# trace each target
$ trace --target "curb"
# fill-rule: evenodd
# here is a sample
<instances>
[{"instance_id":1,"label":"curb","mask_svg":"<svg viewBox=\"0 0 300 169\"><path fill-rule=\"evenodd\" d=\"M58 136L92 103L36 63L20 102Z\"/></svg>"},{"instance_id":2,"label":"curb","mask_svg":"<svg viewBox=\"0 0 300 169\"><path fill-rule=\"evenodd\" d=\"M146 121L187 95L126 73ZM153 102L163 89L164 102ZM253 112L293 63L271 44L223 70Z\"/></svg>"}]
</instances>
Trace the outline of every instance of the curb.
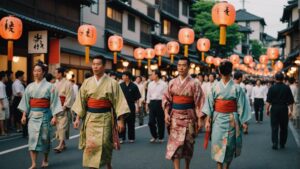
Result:
<instances>
[{"instance_id":1,"label":"curb","mask_svg":"<svg viewBox=\"0 0 300 169\"><path fill-rule=\"evenodd\" d=\"M296 129L295 128L291 123L290 121L289 123L289 127L291 131L293 136L294 136L295 141L297 145L297 147L300 151L300 136Z\"/></svg>"}]
</instances>

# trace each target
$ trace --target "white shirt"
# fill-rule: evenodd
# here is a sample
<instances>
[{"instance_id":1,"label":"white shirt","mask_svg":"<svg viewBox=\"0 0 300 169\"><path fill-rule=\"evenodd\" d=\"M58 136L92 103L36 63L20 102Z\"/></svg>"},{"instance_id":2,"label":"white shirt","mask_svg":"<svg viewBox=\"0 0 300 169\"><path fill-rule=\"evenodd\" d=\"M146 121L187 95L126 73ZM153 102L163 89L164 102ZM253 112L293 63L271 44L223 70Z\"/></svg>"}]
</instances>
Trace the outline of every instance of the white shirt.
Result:
<instances>
[{"instance_id":1,"label":"white shirt","mask_svg":"<svg viewBox=\"0 0 300 169\"><path fill-rule=\"evenodd\" d=\"M145 86L143 82L140 82L139 84L135 82L134 82L137 86L141 95L141 98L139 100L141 103L145 98Z\"/></svg>"},{"instance_id":2,"label":"white shirt","mask_svg":"<svg viewBox=\"0 0 300 169\"><path fill-rule=\"evenodd\" d=\"M249 84L248 83L245 87L247 92L248 93L246 93L250 100L252 92L253 88L253 85Z\"/></svg>"},{"instance_id":3,"label":"white shirt","mask_svg":"<svg viewBox=\"0 0 300 169\"><path fill-rule=\"evenodd\" d=\"M261 85L259 86L254 86L252 90L251 98L254 103L254 99L257 98L264 99L264 101L266 101L266 97L267 89Z\"/></svg>"},{"instance_id":4,"label":"white shirt","mask_svg":"<svg viewBox=\"0 0 300 169\"><path fill-rule=\"evenodd\" d=\"M147 97L147 103L150 103L151 100L162 100L162 97L165 91L168 87L166 83L164 81L160 80L158 82L152 81L150 82L148 86Z\"/></svg>"},{"instance_id":5,"label":"white shirt","mask_svg":"<svg viewBox=\"0 0 300 169\"><path fill-rule=\"evenodd\" d=\"M23 96L23 94L25 90L25 89L23 85L19 79L17 79L13 82L12 87L13 96L18 96L18 93L21 93Z\"/></svg>"},{"instance_id":6,"label":"white shirt","mask_svg":"<svg viewBox=\"0 0 300 169\"><path fill-rule=\"evenodd\" d=\"M74 83L73 86L73 98L75 99L78 93L78 89L79 91L78 86L78 85Z\"/></svg>"},{"instance_id":7,"label":"white shirt","mask_svg":"<svg viewBox=\"0 0 300 169\"><path fill-rule=\"evenodd\" d=\"M6 91L6 86L1 80L0 83L0 99L6 99L7 98Z\"/></svg>"},{"instance_id":8,"label":"white shirt","mask_svg":"<svg viewBox=\"0 0 300 169\"><path fill-rule=\"evenodd\" d=\"M295 103L298 103L300 101L299 98L299 93L298 95L299 90L296 84L292 84L291 86L290 84L290 87L292 94L294 98Z\"/></svg>"}]
</instances>

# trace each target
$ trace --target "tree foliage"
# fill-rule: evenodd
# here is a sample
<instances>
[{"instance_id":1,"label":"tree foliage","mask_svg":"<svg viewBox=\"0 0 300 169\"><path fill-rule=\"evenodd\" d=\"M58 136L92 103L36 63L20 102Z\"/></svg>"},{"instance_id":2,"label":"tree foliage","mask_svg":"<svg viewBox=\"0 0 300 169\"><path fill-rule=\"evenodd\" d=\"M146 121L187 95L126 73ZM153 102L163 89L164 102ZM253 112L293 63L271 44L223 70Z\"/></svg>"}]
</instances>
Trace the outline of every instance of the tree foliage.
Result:
<instances>
[{"instance_id":1,"label":"tree foliage","mask_svg":"<svg viewBox=\"0 0 300 169\"><path fill-rule=\"evenodd\" d=\"M193 29L194 29L196 34L200 34L201 37L205 37L211 40L211 47L210 51L212 55L223 57L226 57L233 53L234 48L239 44L241 40L242 34L238 32L239 26L236 24L227 27L227 29L226 34L227 32L226 41L226 45L224 46L219 45L219 27L214 24L212 20L211 13L212 8L215 3L214 1L202 0L198 0L198 1L194 3L192 7L192 11L195 15L195 24L193 25Z\"/></svg>"},{"instance_id":2,"label":"tree foliage","mask_svg":"<svg viewBox=\"0 0 300 169\"><path fill-rule=\"evenodd\" d=\"M250 41L251 49L251 53L254 58L254 59L259 60L260 55L265 54L266 52L266 48L262 45L264 44L262 44L257 40L252 40Z\"/></svg>"}]
</instances>

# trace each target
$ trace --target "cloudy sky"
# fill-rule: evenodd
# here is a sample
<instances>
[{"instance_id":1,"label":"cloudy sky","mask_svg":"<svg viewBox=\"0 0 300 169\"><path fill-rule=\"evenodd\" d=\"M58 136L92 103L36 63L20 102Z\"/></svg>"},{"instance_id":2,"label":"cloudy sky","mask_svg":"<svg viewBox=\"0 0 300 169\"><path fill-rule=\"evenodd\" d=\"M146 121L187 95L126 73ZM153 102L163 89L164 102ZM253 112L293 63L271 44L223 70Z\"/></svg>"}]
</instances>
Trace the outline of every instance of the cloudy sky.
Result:
<instances>
[{"instance_id":1,"label":"cloudy sky","mask_svg":"<svg viewBox=\"0 0 300 169\"><path fill-rule=\"evenodd\" d=\"M283 24L280 20L281 16L282 17L284 5L287 5L287 0L245 0L245 7L247 11L253 14L264 18L266 23L265 32L266 33L274 37L275 38L277 38L277 32L285 28L286 28L286 24ZM244 0L227 0L235 6L236 10L241 9L242 7L242 1Z\"/></svg>"}]
</instances>

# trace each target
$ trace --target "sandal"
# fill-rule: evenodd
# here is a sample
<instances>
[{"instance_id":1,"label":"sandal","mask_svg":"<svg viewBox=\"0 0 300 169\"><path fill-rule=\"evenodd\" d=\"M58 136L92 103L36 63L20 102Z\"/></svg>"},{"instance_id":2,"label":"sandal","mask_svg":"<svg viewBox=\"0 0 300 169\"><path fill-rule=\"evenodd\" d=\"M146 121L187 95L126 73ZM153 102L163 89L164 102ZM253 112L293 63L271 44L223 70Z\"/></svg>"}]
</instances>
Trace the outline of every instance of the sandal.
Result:
<instances>
[{"instance_id":1,"label":"sandal","mask_svg":"<svg viewBox=\"0 0 300 169\"><path fill-rule=\"evenodd\" d=\"M42 168L46 168L50 165L49 164L48 162L44 162L43 160L41 167Z\"/></svg>"}]
</instances>

